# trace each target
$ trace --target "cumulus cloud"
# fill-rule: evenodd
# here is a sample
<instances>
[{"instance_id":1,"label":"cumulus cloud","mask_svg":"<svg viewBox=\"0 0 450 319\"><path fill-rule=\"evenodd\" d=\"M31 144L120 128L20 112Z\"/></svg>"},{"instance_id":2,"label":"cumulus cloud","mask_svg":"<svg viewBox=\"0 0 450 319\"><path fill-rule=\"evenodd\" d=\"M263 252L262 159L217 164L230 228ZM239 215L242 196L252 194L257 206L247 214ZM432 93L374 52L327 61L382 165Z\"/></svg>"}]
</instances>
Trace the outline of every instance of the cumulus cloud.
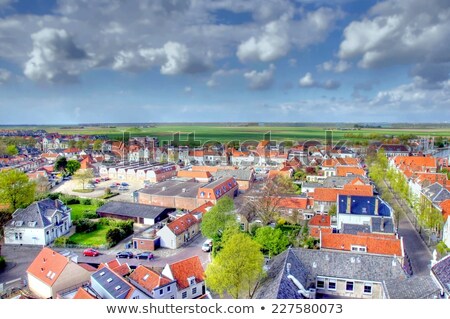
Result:
<instances>
[{"instance_id":1,"label":"cumulus cloud","mask_svg":"<svg viewBox=\"0 0 450 319\"><path fill-rule=\"evenodd\" d=\"M329 90L333 90L339 88L340 86L340 82L333 80L327 80L323 82L320 82L315 80L310 72L307 72L303 77L299 79L299 86L305 88L321 88Z\"/></svg>"},{"instance_id":2,"label":"cumulus cloud","mask_svg":"<svg viewBox=\"0 0 450 319\"><path fill-rule=\"evenodd\" d=\"M347 62L348 61L341 60L337 62L334 62L330 60L323 63L318 66L319 71L320 70L338 73L341 73L346 71L351 68L351 63Z\"/></svg>"},{"instance_id":3,"label":"cumulus cloud","mask_svg":"<svg viewBox=\"0 0 450 319\"><path fill-rule=\"evenodd\" d=\"M284 56L287 54L290 48L290 43L288 35L288 17L284 16L282 19L268 23L263 28L262 34L257 37L252 37L239 45L238 47L237 54L238 58L243 62L258 60L265 62L275 60Z\"/></svg>"},{"instance_id":4,"label":"cumulus cloud","mask_svg":"<svg viewBox=\"0 0 450 319\"><path fill-rule=\"evenodd\" d=\"M215 87L219 85L220 83L220 79L234 76L242 73L242 70L238 69L220 69L212 73L210 79L205 84L209 87Z\"/></svg>"},{"instance_id":5,"label":"cumulus cloud","mask_svg":"<svg viewBox=\"0 0 450 319\"><path fill-rule=\"evenodd\" d=\"M244 73L244 78L248 81L248 85L250 89L255 90L264 90L270 88L273 83L274 74L276 69L274 65L272 64L271 64L268 69L259 72L255 70L254 70Z\"/></svg>"},{"instance_id":6,"label":"cumulus cloud","mask_svg":"<svg viewBox=\"0 0 450 319\"><path fill-rule=\"evenodd\" d=\"M184 93L188 94L192 93L192 87L188 86L187 86L185 87L184 88Z\"/></svg>"},{"instance_id":7,"label":"cumulus cloud","mask_svg":"<svg viewBox=\"0 0 450 319\"><path fill-rule=\"evenodd\" d=\"M7 82L12 78L12 74L8 70L2 69L0 67L0 84L6 83Z\"/></svg>"},{"instance_id":8,"label":"cumulus cloud","mask_svg":"<svg viewBox=\"0 0 450 319\"><path fill-rule=\"evenodd\" d=\"M136 52L132 51L121 51L114 57L113 69L118 70L139 71L150 68L154 66L160 66L160 73L166 75L174 75L184 73L197 73L207 70L210 66L207 62L194 55L191 54L185 45L175 42L168 41L162 48L144 48L140 49Z\"/></svg>"},{"instance_id":9,"label":"cumulus cloud","mask_svg":"<svg viewBox=\"0 0 450 319\"><path fill-rule=\"evenodd\" d=\"M25 63L24 74L30 79L36 81L45 81L52 82L73 80L80 71L78 62L87 58L86 52L75 44L71 35L68 34L66 30L62 29L45 28L31 35L33 43L33 50L31 51L29 60Z\"/></svg>"},{"instance_id":10,"label":"cumulus cloud","mask_svg":"<svg viewBox=\"0 0 450 319\"><path fill-rule=\"evenodd\" d=\"M448 48L448 40L450 36L450 8L447 1L435 0L426 1L416 0L387 0L378 3L371 8L369 16L359 21L353 21L344 29L344 40L340 43L339 55L340 59L358 59L358 65L363 68L371 68L389 66L399 64L426 64L426 69L433 65L439 66L432 69L437 73L432 76L428 71L427 80L432 80L435 76L440 82L443 78L440 65L450 62L450 54Z\"/></svg>"}]
</instances>

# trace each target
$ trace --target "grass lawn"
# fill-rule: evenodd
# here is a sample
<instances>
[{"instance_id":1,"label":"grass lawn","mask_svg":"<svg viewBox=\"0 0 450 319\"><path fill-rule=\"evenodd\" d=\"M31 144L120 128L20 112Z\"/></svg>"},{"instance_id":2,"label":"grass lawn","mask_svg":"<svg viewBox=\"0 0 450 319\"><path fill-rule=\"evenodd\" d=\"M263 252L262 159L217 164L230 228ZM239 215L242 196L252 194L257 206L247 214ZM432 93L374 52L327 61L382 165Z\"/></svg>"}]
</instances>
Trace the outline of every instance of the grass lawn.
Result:
<instances>
[{"instance_id":1,"label":"grass lawn","mask_svg":"<svg viewBox=\"0 0 450 319\"><path fill-rule=\"evenodd\" d=\"M76 233L70 237L70 240L76 244L90 246L97 246L106 245L107 243L106 238L106 234L109 229L113 227L109 226L101 225L98 225L98 229L95 231L88 233Z\"/></svg>"},{"instance_id":2,"label":"grass lawn","mask_svg":"<svg viewBox=\"0 0 450 319\"><path fill-rule=\"evenodd\" d=\"M84 213L87 211L95 212L96 211L96 207L93 205L87 205L77 204L69 205L69 206L72 210L71 217L73 222L74 221L80 219L81 219L84 217Z\"/></svg>"}]
</instances>

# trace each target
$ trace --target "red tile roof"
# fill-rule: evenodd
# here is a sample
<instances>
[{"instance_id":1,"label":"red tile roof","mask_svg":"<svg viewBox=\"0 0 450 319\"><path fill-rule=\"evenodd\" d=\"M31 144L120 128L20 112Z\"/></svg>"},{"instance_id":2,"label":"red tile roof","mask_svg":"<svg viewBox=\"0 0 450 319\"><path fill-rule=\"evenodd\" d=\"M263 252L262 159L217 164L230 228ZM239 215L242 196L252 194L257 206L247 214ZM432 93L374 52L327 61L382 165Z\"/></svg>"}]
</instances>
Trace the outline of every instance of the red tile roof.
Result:
<instances>
[{"instance_id":1,"label":"red tile roof","mask_svg":"<svg viewBox=\"0 0 450 319\"><path fill-rule=\"evenodd\" d=\"M88 264L84 263L79 263L78 265L83 268L91 272L94 272L98 270L94 267Z\"/></svg>"},{"instance_id":2,"label":"red tile roof","mask_svg":"<svg viewBox=\"0 0 450 319\"><path fill-rule=\"evenodd\" d=\"M327 188L315 188L313 195L314 201L322 201L329 202L336 201L338 195L344 195L367 196L373 196L373 189L371 185L354 185L346 184L343 189Z\"/></svg>"},{"instance_id":3,"label":"red tile roof","mask_svg":"<svg viewBox=\"0 0 450 319\"><path fill-rule=\"evenodd\" d=\"M295 209L307 209L307 205L312 205L310 199L303 197L282 197L278 202L278 206L282 208Z\"/></svg>"},{"instance_id":4,"label":"red tile roof","mask_svg":"<svg viewBox=\"0 0 450 319\"><path fill-rule=\"evenodd\" d=\"M167 225L168 228L177 236L181 234L187 230L192 226L198 223L198 221L193 215L189 214L186 214L172 222Z\"/></svg>"},{"instance_id":5,"label":"red tile roof","mask_svg":"<svg viewBox=\"0 0 450 319\"><path fill-rule=\"evenodd\" d=\"M113 271L120 276L122 276L123 277L128 275L129 273L130 275L131 270L130 266L126 263L119 266L111 270Z\"/></svg>"},{"instance_id":6,"label":"red tile roof","mask_svg":"<svg viewBox=\"0 0 450 319\"><path fill-rule=\"evenodd\" d=\"M320 237L321 232L323 234L321 235L332 233L332 231L331 227L329 228L325 228L313 227L309 229L309 232L310 236L319 239Z\"/></svg>"},{"instance_id":7,"label":"red tile roof","mask_svg":"<svg viewBox=\"0 0 450 319\"><path fill-rule=\"evenodd\" d=\"M356 166L338 166L336 171L336 175L339 176L347 176L352 174L355 175L360 175L364 176L366 175L365 171L361 168Z\"/></svg>"},{"instance_id":8,"label":"red tile roof","mask_svg":"<svg viewBox=\"0 0 450 319\"><path fill-rule=\"evenodd\" d=\"M139 265L133 272L129 277L131 279L138 283L141 286L150 292L156 288L164 286L170 284L172 280L156 272L141 265Z\"/></svg>"},{"instance_id":9,"label":"red tile roof","mask_svg":"<svg viewBox=\"0 0 450 319\"><path fill-rule=\"evenodd\" d=\"M331 220L330 216L326 215L314 215L309 221L309 226L322 227L331 227Z\"/></svg>"},{"instance_id":10,"label":"red tile roof","mask_svg":"<svg viewBox=\"0 0 450 319\"><path fill-rule=\"evenodd\" d=\"M169 265L169 267L174 278L177 282L178 288L183 289L189 287L188 277L195 277L197 283L201 282L205 280L204 270L202 266L201 262L198 256L194 256L189 258Z\"/></svg>"},{"instance_id":11,"label":"red tile roof","mask_svg":"<svg viewBox=\"0 0 450 319\"><path fill-rule=\"evenodd\" d=\"M68 258L58 253L47 247L44 247L31 264L27 269L27 273L31 274L42 282L49 286L53 286L69 262Z\"/></svg>"},{"instance_id":12,"label":"red tile roof","mask_svg":"<svg viewBox=\"0 0 450 319\"><path fill-rule=\"evenodd\" d=\"M436 158L428 156L429 157L417 156L397 156L394 160L395 165L398 167L401 165L403 165L408 168L414 172L424 171L424 172L430 169L436 169L437 165Z\"/></svg>"},{"instance_id":13,"label":"red tile roof","mask_svg":"<svg viewBox=\"0 0 450 319\"><path fill-rule=\"evenodd\" d=\"M327 249L351 251L351 245L365 246L368 253L374 254L404 256L403 255L401 240L394 237L393 238L389 238L378 236L368 236L362 235L342 234L332 233L330 234L322 234L321 248Z\"/></svg>"},{"instance_id":14,"label":"red tile roof","mask_svg":"<svg viewBox=\"0 0 450 319\"><path fill-rule=\"evenodd\" d=\"M442 214L444 218L445 222L447 219L449 215L450 217L450 199L446 199L448 200L443 201L439 204L442 210Z\"/></svg>"},{"instance_id":15,"label":"red tile roof","mask_svg":"<svg viewBox=\"0 0 450 319\"><path fill-rule=\"evenodd\" d=\"M214 204L209 201L204 204L196 208L190 212L191 214L198 213L202 213L204 214L208 212L209 210L207 209L214 206Z\"/></svg>"},{"instance_id":16,"label":"red tile roof","mask_svg":"<svg viewBox=\"0 0 450 319\"><path fill-rule=\"evenodd\" d=\"M186 178L195 178L208 179L212 177L211 173L207 171L193 171L181 170L177 172L177 177Z\"/></svg>"},{"instance_id":17,"label":"red tile roof","mask_svg":"<svg viewBox=\"0 0 450 319\"><path fill-rule=\"evenodd\" d=\"M77 291L73 299L97 299L97 298L89 293L84 289L81 286Z\"/></svg>"}]
</instances>

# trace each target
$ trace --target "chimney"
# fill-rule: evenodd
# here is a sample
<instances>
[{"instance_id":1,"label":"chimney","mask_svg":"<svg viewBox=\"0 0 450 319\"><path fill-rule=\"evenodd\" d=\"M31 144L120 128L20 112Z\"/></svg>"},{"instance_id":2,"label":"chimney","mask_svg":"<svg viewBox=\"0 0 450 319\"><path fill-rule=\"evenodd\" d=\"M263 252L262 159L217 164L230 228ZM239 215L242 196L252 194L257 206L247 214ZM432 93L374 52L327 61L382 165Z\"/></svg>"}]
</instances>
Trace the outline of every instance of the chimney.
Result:
<instances>
[{"instance_id":1,"label":"chimney","mask_svg":"<svg viewBox=\"0 0 450 319\"><path fill-rule=\"evenodd\" d=\"M381 217L380 229L383 233L384 231L384 224L385 222L384 217Z\"/></svg>"},{"instance_id":2,"label":"chimney","mask_svg":"<svg viewBox=\"0 0 450 319\"><path fill-rule=\"evenodd\" d=\"M287 273L290 274L291 264L292 263L287 263L286 266Z\"/></svg>"},{"instance_id":3,"label":"chimney","mask_svg":"<svg viewBox=\"0 0 450 319\"><path fill-rule=\"evenodd\" d=\"M346 213L350 214L351 212L351 196L347 196L347 200Z\"/></svg>"},{"instance_id":4,"label":"chimney","mask_svg":"<svg viewBox=\"0 0 450 319\"><path fill-rule=\"evenodd\" d=\"M379 200L377 196L375 199L375 204L374 213L375 215L379 215L378 208L379 210Z\"/></svg>"}]
</instances>

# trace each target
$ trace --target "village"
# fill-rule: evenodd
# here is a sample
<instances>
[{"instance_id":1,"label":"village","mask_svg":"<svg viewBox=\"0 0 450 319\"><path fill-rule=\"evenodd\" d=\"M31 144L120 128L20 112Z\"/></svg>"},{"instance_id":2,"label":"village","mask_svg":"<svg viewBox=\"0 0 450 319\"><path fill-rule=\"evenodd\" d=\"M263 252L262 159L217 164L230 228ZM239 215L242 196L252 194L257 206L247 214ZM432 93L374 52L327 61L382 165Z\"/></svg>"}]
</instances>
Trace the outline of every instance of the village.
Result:
<instances>
[{"instance_id":1,"label":"village","mask_svg":"<svg viewBox=\"0 0 450 319\"><path fill-rule=\"evenodd\" d=\"M342 298L393 299L449 298L450 294L450 207L449 150L435 147L435 138L416 137L400 140L394 136L372 141L365 146L343 145L313 141L246 141L240 144L212 143L194 147L161 142L155 137L130 137L126 140L112 140L105 136L50 134L44 131L0 130L6 145L0 148L0 205L2 228L0 260L0 294L2 298L45 299L201 299L208 298L313 299ZM9 188L24 194L13 201L7 201ZM231 275L245 268L237 277Z\"/></svg>"}]
</instances>

